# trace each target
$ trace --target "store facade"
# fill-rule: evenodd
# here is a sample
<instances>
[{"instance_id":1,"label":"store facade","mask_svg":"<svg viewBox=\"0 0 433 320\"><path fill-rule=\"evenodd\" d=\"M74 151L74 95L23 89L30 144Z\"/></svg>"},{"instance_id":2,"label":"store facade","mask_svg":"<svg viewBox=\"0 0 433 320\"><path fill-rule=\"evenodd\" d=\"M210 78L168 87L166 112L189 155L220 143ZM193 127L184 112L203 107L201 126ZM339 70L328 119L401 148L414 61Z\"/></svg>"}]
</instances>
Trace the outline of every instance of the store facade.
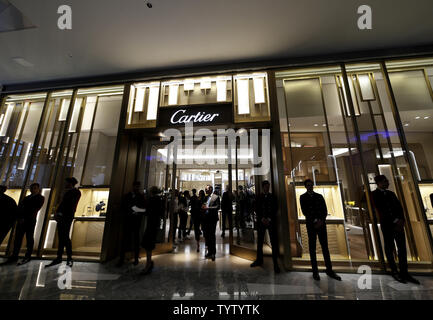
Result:
<instances>
[{"instance_id":1,"label":"store facade","mask_svg":"<svg viewBox=\"0 0 433 320\"><path fill-rule=\"evenodd\" d=\"M78 259L104 261L117 257L121 235L121 199L135 180L141 181L144 188L156 185L165 192L166 212L158 238L157 252L171 252L173 239L173 190L189 190L211 184L218 190L241 190L252 198L260 189L261 180L270 180L279 200L280 253L286 269L309 269L309 260L305 224L299 205L299 196L304 192L303 181L308 178L314 180L316 191L324 195L329 210L328 227L330 252L335 265L350 270L366 264L381 271L386 264L380 228L371 201L375 175L384 173L404 206L409 264L412 270L432 270L433 194L433 163L429 152L433 147L433 58L327 64L313 67L267 68L239 72L225 71L197 75L119 82L103 86L97 85L27 92L2 93L0 114L0 179L17 202L27 194L27 187L33 182L39 182L46 200L38 216L35 234L34 256L48 258L54 254L57 246L55 222L52 216L62 193L64 177L77 177L82 195L71 231L74 253ZM252 211L240 220L234 207L233 215L234 227L229 233L230 253L251 260L255 257L255 217ZM10 252L14 232L1 243L1 255Z\"/></svg>"}]
</instances>

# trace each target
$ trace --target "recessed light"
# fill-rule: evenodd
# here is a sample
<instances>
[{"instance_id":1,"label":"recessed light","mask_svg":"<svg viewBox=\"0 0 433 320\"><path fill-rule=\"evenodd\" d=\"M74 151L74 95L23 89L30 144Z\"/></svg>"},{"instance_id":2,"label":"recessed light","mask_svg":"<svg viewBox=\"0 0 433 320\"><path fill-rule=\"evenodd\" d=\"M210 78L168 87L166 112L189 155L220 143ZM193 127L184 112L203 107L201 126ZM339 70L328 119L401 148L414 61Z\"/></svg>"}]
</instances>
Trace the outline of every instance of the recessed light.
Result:
<instances>
[{"instance_id":1,"label":"recessed light","mask_svg":"<svg viewBox=\"0 0 433 320\"><path fill-rule=\"evenodd\" d=\"M431 117L427 116L425 117L423 118L425 119L429 119Z\"/></svg>"},{"instance_id":2,"label":"recessed light","mask_svg":"<svg viewBox=\"0 0 433 320\"><path fill-rule=\"evenodd\" d=\"M34 65L28 61L21 57L16 57L11 59L13 60L13 61L20 65L24 67L33 67Z\"/></svg>"},{"instance_id":3,"label":"recessed light","mask_svg":"<svg viewBox=\"0 0 433 320\"><path fill-rule=\"evenodd\" d=\"M403 125L406 127L408 127L410 125L407 123Z\"/></svg>"},{"instance_id":4,"label":"recessed light","mask_svg":"<svg viewBox=\"0 0 433 320\"><path fill-rule=\"evenodd\" d=\"M323 127L326 127L326 124L322 124Z\"/></svg>"},{"instance_id":5,"label":"recessed light","mask_svg":"<svg viewBox=\"0 0 433 320\"><path fill-rule=\"evenodd\" d=\"M421 117L420 116L416 116L415 119L420 119Z\"/></svg>"},{"instance_id":6,"label":"recessed light","mask_svg":"<svg viewBox=\"0 0 433 320\"><path fill-rule=\"evenodd\" d=\"M319 124L314 124L315 127L319 126L317 125Z\"/></svg>"}]
</instances>

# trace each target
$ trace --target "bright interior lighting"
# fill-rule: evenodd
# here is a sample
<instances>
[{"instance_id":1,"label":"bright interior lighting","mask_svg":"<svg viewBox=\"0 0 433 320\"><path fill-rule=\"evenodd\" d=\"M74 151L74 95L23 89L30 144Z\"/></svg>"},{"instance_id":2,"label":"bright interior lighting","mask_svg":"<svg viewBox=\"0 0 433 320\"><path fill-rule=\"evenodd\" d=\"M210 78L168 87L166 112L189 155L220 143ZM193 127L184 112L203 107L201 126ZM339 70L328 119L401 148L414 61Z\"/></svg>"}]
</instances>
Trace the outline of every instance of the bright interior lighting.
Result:
<instances>
[{"instance_id":1,"label":"bright interior lighting","mask_svg":"<svg viewBox=\"0 0 433 320\"><path fill-rule=\"evenodd\" d=\"M90 130L91 128L93 118L97 100L97 96L88 96L86 100L86 104L84 112L83 117L81 128L81 132L85 132Z\"/></svg>"},{"instance_id":2,"label":"bright interior lighting","mask_svg":"<svg viewBox=\"0 0 433 320\"><path fill-rule=\"evenodd\" d=\"M69 108L70 99L62 99L61 102L61 108L59 116L58 121L65 121L67 117L67 113Z\"/></svg>"},{"instance_id":3,"label":"bright interior lighting","mask_svg":"<svg viewBox=\"0 0 433 320\"><path fill-rule=\"evenodd\" d=\"M158 100L159 90L159 86L150 87L149 92L148 108L147 113L147 120L156 120L157 116Z\"/></svg>"},{"instance_id":4,"label":"bright interior lighting","mask_svg":"<svg viewBox=\"0 0 433 320\"><path fill-rule=\"evenodd\" d=\"M132 113L133 103L130 102L129 106L128 115L128 125L130 125L132 120ZM135 90L136 90L135 86L131 86L130 89L130 97L129 101L131 101L135 95Z\"/></svg>"},{"instance_id":5,"label":"bright interior lighting","mask_svg":"<svg viewBox=\"0 0 433 320\"><path fill-rule=\"evenodd\" d=\"M209 78L205 78L201 80L200 84L200 88L203 89L211 89L211 79Z\"/></svg>"},{"instance_id":6,"label":"bright interior lighting","mask_svg":"<svg viewBox=\"0 0 433 320\"><path fill-rule=\"evenodd\" d=\"M77 98L75 101L72 117L70 123L69 129L69 133L73 133L76 132L77 122L78 124L78 119L83 98Z\"/></svg>"},{"instance_id":7,"label":"bright interior lighting","mask_svg":"<svg viewBox=\"0 0 433 320\"><path fill-rule=\"evenodd\" d=\"M169 87L169 97L168 104L171 105L176 105L177 103L178 96L178 92L179 84L171 84Z\"/></svg>"},{"instance_id":8,"label":"bright interior lighting","mask_svg":"<svg viewBox=\"0 0 433 320\"><path fill-rule=\"evenodd\" d=\"M144 108L144 104L145 90L144 88L137 88L137 89L134 107L134 112L143 112Z\"/></svg>"},{"instance_id":9,"label":"bright interior lighting","mask_svg":"<svg viewBox=\"0 0 433 320\"><path fill-rule=\"evenodd\" d=\"M429 119L431 117L427 116L425 117L423 118L425 119Z\"/></svg>"},{"instance_id":10,"label":"bright interior lighting","mask_svg":"<svg viewBox=\"0 0 433 320\"><path fill-rule=\"evenodd\" d=\"M226 80L217 80L217 102L221 102L226 101L227 93L227 84Z\"/></svg>"},{"instance_id":11,"label":"bright interior lighting","mask_svg":"<svg viewBox=\"0 0 433 320\"><path fill-rule=\"evenodd\" d=\"M238 79L237 82L237 87L238 93L237 91L238 97L238 114L249 114L250 112L249 99L249 79Z\"/></svg>"},{"instance_id":12,"label":"bright interior lighting","mask_svg":"<svg viewBox=\"0 0 433 320\"><path fill-rule=\"evenodd\" d=\"M418 116L416 117L414 118L416 119L420 119L422 117Z\"/></svg>"},{"instance_id":13,"label":"bright interior lighting","mask_svg":"<svg viewBox=\"0 0 433 320\"><path fill-rule=\"evenodd\" d=\"M349 152L349 148L332 148L332 152L334 156L338 156ZM355 151L356 150L355 148L351 148L351 151Z\"/></svg>"},{"instance_id":14,"label":"bright interior lighting","mask_svg":"<svg viewBox=\"0 0 433 320\"><path fill-rule=\"evenodd\" d=\"M2 136L2 137L6 135L9 124L15 104L13 103L11 103L7 105L6 113L5 113L0 132L0 136Z\"/></svg>"},{"instance_id":15,"label":"bright interior lighting","mask_svg":"<svg viewBox=\"0 0 433 320\"><path fill-rule=\"evenodd\" d=\"M255 100L255 102L256 104L265 103L264 83L264 78L258 77L257 77L253 79L254 88Z\"/></svg>"},{"instance_id":16,"label":"bright interior lighting","mask_svg":"<svg viewBox=\"0 0 433 320\"><path fill-rule=\"evenodd\" d=\"M22 151L24 155L21 158L18 168L20 170L24 170L26 165L30 149L31 145L30 143L24 142L24 146L23 147L24 151Z\"/></svg>"}]
</instances>

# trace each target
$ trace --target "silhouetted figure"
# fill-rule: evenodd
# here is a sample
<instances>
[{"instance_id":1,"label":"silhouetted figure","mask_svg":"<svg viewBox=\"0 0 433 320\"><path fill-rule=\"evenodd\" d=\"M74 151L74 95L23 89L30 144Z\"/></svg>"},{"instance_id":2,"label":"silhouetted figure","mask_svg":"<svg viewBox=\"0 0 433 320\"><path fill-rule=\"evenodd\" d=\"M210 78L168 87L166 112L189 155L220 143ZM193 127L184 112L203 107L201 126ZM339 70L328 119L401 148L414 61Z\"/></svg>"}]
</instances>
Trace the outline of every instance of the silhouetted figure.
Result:
<instances>
[{"instance_id":1,"label":"silhouetted figure","mask_svg":"<svg viewBox=\"0 0 433 320\"><path fill-rule=\"evenodd\" d=\"M45 267L53 266L61 263L65 246L66 247L67 259L67 266L72 267L73 263L72 258L72 245L71 240L69 237L70 228L72 224L77 205L81 196L81 192L74 187L78 182L73 176L65 179L65 192L61 201L57 208L54 218L57 222L57 231L59 243L58 244L57 258L47 265Z\"/></svg>"},{"instance_id":2,"label":"silhouetted figure","mask_svg":"<svg viewBox=\"0 0 433 320\"><path fill-rule=\"evenodd\" d=\"M257 230L258 234L257 245L257 258L251 265L251 267L261 266L263 263L263 247L265 232L268 231L271 242L273 263L275 273L280 273L280 269L278 265L279 248L278 241L278 231L277 222L278 202L276 196L270 192L270 182L266 180L262 182L263 192L258 195L255 204L256 208L255 208L257 216Z\"/></svg>"},{"instance_id":3,"label":"silhouetted figure","mask_svg":"<svg viewBox=\"0 0 433 320\"><path fill-rule=\"evenodd\" d=\"M200 238L201 232L200 228L201 222L201 207L203 203L204 199L204 193L201 189L200 194L200 198L196 193L197 189L192 189L193 194L190 199L191 213L191 220L194 227L194 234L197 245L197 252L201 251L200 250Z\"/></svg>"},{"instance_id":4,"label":"silhouetted figure","mask_svg":"<svg viewBox=\"0 0 433 320\"><path fill-rule=\"evenodd\" d=\"M0 206L1 210L0 221L0 245L4 239L12 228L16 220L17 210L17 205L14 199L9 196L5 194L7 187L2 185L0 188Z\"/></svg>"},{"instance_id":5,"label":"silhouetted figure","mask_svg":"<svg viewBox=\"0 0 433 320\"><path fill-rule=\"evenodd\" d=\"M222 216L222 232L221 237L223 238L225 237L226 223L226 219L228 219L229 229L230 230L232 230L233 226L232 220L233 210L233 205L232 207L233 199L233 195L230 189L230 185L227 185L225 191L222 196L221 204Z\"/></svg>"},{"instance_id":6,"label":"silhouetted figure","mask_svg":"<svg viewBox=\"0 0 433 320\"><path fill-rule=\"evenodd\" d=\"M159 195L160 191L155 185L149 189L149 196L147 200L146 207L146 214L147 219L146 228L143 235L142 244L143 247L146 251L147 256L145 269L142 272L142 274L148 274L152 271L154 264L152 260L152 252L155 248L156 240L158 231L159 231L161 220L164 216L165 208L165 202L161 196Z\"/></svg>"},{"instance_id":7,"label":"silhouetted figure","mask_svg":"<svg viewBox=\"0 0 433 320\"><path fill-rule=\"evenodd\" d=\"M303 184L308 191L300 196L300 202L303 215L306 217L306 227L308 236L310 257L312 266L313 276L314 280L320 280L317 263L316 252L316 242L318 236L321 247L326 267L326 274L332 278L341 281L341 278L333 271L328 246L326 220L328 212L325 200L322 195L313 191L314 187L314 183L311 179L307 179Z\"/></svg>"},{"instance_id":8,"label":"silhouetted figure","mask_svg":"<svg viewBox=\"0 0 433 320\"><path fill-rule=\"evenodd\" d=\"M188 209L189 193L187 190L182 193L179 194L178 207L179 223L178 238L182 240L180 241L185 241L187 231L186 231L188 216Z\"/></svg>"},{"instance_id":9,"label":"silhouetted figure","mask_svg":"<svg viewBox=\"0 0 433 320\"><path fill-rule=\"evenodd\" d=\"M204 235L208 249L208 253L206 254L206 258L210 258L215 262L216 248L216 226L219 219L218 216L218 212L220 208L220 197L213 193L213 187L209 185L205 189L206 195L205 201L202 207L204 211L203 224L204 231Z\"/></svg>"},{"instance_id":10,"label":"silhouetted figure","mask_svg":"<svg viewBox=\"0 0 433 320\"><path fill-rule=\"evenodd\" d=\"M413 278L408 272L407 254L404 227L405 222L403 210L400 202L395 193L389 190L389 182L385 175L379 175L374 178L378 188L372 192L373 202L379 217L380 225L384 240L385 253L391 270L391 275L398 281L404 283L408 281L419 285L419 281ZM400 273L398 272L394 257L395 244L396 242L397 246Z\"/></svg>"},{"instance_id":11,"label":"silhouetted figure","mask_svg":"<svg viewBox=\"0 0 433 320\"><path fill-rule=\"evenodd\" d=\"M117 266L119 267L124 264L125 255L132 241L132 247L134 254L134 260L133 264L136 265L139 263L140 239L140 231L143 215L146 210L146 206L144 193L140 189L140 181L135 181L132 186L134 190L124 195L122 202L123 224L123 231L120 257Z\"/></svg>"},{"instance_id":12,"label":"silhouetted figure","mask_svg":"<svg viewBox=\"0 0 433 320\"><path fill-rule=\"evenodd\" d=\"M178 228L178 223L180 226L179 219L179 192L177 189L174 191L173 210L173 244L175 244L177 243L176 238L176 231ZM179 231L179 236L181 233L179 229Z\"/></svg>"},{"instance_id":13,"label":"silhouetted figure","mask_svg":"<svg viewBox=\"0 0 433 320\"><path fill-rule=\"evenodd\" d=\"M26 237L27 250L24 259L19 262L18 265L22 265L30 261L34 245L34 230L35 230L37 214L42 207L45 199L40 193L40 185L37 183L33 183L30 187L31 194L25 197L20 203L18 207L18 220L14 243L14 248L11 257L7 260L12 263L17 261L21 247L24 234Z\"/></svg>"}]
</instances>

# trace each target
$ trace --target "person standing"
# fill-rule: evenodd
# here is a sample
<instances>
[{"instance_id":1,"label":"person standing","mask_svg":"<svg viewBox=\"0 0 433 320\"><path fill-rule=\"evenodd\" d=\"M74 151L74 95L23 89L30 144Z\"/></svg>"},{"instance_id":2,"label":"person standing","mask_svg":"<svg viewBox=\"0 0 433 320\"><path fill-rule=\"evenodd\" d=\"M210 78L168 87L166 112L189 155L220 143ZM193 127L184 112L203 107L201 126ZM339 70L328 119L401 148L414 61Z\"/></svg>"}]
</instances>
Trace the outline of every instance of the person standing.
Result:
<instances>
[{"instance_id":1,"label":"person standing","mask_svg":"<svg viewBox=\"0 0 433 320\"><path fill-rule=\"evenodd\" d=\"M261 266L263 263L263 247L265 232L268 231L271 242L273 263L275 273L280 273L280 269L278 265L279 248L278 239L277 214L278 210L278 202L276 196L270 192L270 182L266 180L262 182L263 192L258 195L255 204L255 209L257 216L257 230L258 234L257 245L257 258L251 265L251 267Z\"/></svg>"},{"instance_id":2,"label":"person standing","mask_svg":"<svg viewBox=\"0 0 433 320\"><path fill-rule=\"evenodd\" d=\"M30 187L31 194L25 197L18 206L18 220L14 244L13 252L11 256L8 260L9 263L17 262L24 235L26 236L26 242L27 248L25 256L17 265L22 265L27 263L31 260L31 256L34 245L34 230L35 230L37 214L42 207L45 199L40 193L40 185L37 183L33 183Z\"/></svg>"},{"instance_id":3,"label":"person standing","mask_svg":"<svg viewBox=\"0 0 433 320\"><path fill-rule=\"evenodd\" d=\"M5 194L7 187L1 184L0 189L0 207L2 208L2 212L0 216L0 245L4 239L12 228L16 220L17 210L17 205L14 199L9 196Z\"/></svg>"},{"instance_id":4,"label":"person standing","mask_svg":"<svg viewBox=\"0 0 433 320\"><path fill-rule=\"evenodd\" d=\"M314 192L314 182L310 179L304 180L304 185L307 190L305 193L300 196L300 201L302 212L306 219L306 223L309 245L309 250L312 267L313 277L316 280L320 280L316 255L316 245L317 237L319 238L326 267L326 274L330 277L339 281L341 281L341 277L336 274L332 269L332 265L329 252L327 236L326 219L328 213L325 200L321 194Z\"/></svg>"},{"instance_id":5,"label":"person standing","mask_svg":"<svg viewBox=\"0 0 433 320\"><path fill-rule=\"evenodd\" d=\"M202 207L204 211L204 224L205 234L204 234L206 242L208 248L208 252L205 257L213 260L211 261L215 261L216 249L216 226L219 219L218 216L218 212L220 208L220 200L219 196L213 193L213 187L209 185L205 188L206 196L205 201Z\"/></svg>"},{"instance_id":6,"label":"person standing","mask_svg":"<svg viewBox=\"0 0 433 320\"><path fill-rule=\"evenodd\" d=\"M158 232L160 227L161 219L163 219L165 210L165 204L163 198L159 195L160 191L156 186L152 186L149 190L149 197L147 200L146 216L147 218L146 228L144 232L142 242L142 246L146 251L146 266L142 272L143 276L152 272L154 266L154 262L152 260L152 252L155 248L156 240Z\"/></svg>"},{"instance_id":7,"label":"person standing","mask_svg":"<svg viewBox=\"0 0 433 320\"><path fill-rule=\"evenodd\" d=\"M224 238L225 236L226 225L226 221L228 218L229 230L232 230L233 226L232 220L233 210L232 204L233 202L233 195L232 193L229 185L227 185L225 191L222 196L221 204L222 216L222 232L221 237Z\"/></svg>"},{"instance_id":8,"label":"person standing","mask_svg":"<svg viewBox=\"0 0 433 320\"><path fill-rule=\"evenodd\" d=\"M179 194L178 208L179 216L179 223L178 238L183 242L186 238L187 234L186 227L187 229L188 211L189 191L185 190L184 192Z\"/></svg>"},{"instance_id":9,"label":"person standing","mask_svg":"<svg viewBox=\"0 0 433 320\"><path fill-rule=\"evenodd\" d=\"M204 198L199 198L196 193L197 191L196 189L192 189L192 191L193 195L192 195L190 200L191 210L191 223L193 224L194 228L194 234L197 245L197 252L201 251L200 250L200 238L201 232L200 228L201 220L201 207L203 203Z\"/></svg>"},{"instance_id":10,"label":"person standing","mask_svg":"<svg viewBox=\"0 0 433 320\"><path fill-rule=\"evenodd\" d=\"M134 255L134 265L138 265L139 261L140 241L140 231L143 214L146 210L146 206L144 193L140 189L141 185L139 181L135 181L132 186L132 191L124 195L122 202L123 224L123 231L120 257L117 266L119 267L123 265L126 252L132 240L132 244Z\"/></svg>"},{"instance_id":11,"label":"person standing","mask_svg":"<svg viewBox=\"0 0 433 320\"><path fill-rule=\"evenodd\" d=\"M385 175L379 175L374 178L378 188L372 192L372 197L374 205L380 221L380 226L384 240L384 247L386 256L391 270L391 274L394 279L403 283L409 282L417 284L421 283L409 274L408 269L406 243L404 228L405 220L402 206L394 191L388 190L389 186L389 182ZM395 243L397 246L398 257L400 272L398 272L394 257Z\"/></svg>"},{"instance_id":12,"label":"person standing","mask_svg":"<svg viewBox=\"0 0 433 320\"><path fill-rule=\"evenodd\" d=\"M70 228L72 224L77 205L81 196L81 192L74 186L79 182L73 177L69 177L65 179L65 192L61 201L56 211L54 218L57 222L57 230L59 242L58 245L57 258L44 267L50 267L61 263L65 246L66 247L67 259L67 266L72 267L73 263L72 256L72 245L71 240L69 237Z\"/></svg>"}]
</instances>

